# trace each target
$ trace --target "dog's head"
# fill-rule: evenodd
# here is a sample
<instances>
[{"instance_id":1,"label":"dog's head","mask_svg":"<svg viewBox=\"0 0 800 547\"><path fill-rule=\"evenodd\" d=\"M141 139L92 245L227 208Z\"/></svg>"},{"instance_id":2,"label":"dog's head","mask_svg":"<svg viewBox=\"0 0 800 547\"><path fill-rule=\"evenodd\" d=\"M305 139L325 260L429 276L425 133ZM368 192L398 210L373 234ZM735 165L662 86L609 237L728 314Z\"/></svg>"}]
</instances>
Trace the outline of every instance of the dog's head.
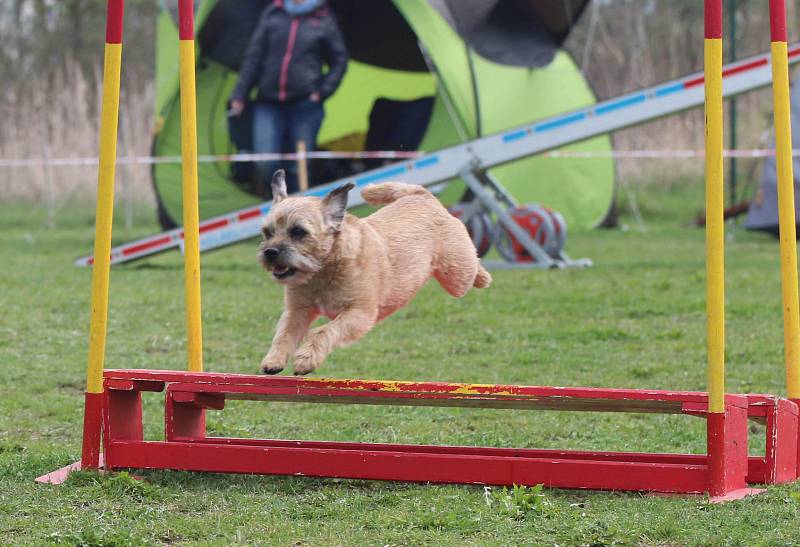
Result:
<instances>
[{"instance_id":1,"label":"dog's head","mask_svg":"<svg viewBox=\"0 0 800 547\"><path fill-rule=\"evenodd\" d=\"M279 283L291 286L301 286L323 267L330 253L345 216L348 192L354 185L349 183L335 189L323 198L311 197L287 197L284 170L277 170L272 179L273 204L262 226L262 241L259 247L258 258L261 263Z\"/></svg>"}]
</instances>

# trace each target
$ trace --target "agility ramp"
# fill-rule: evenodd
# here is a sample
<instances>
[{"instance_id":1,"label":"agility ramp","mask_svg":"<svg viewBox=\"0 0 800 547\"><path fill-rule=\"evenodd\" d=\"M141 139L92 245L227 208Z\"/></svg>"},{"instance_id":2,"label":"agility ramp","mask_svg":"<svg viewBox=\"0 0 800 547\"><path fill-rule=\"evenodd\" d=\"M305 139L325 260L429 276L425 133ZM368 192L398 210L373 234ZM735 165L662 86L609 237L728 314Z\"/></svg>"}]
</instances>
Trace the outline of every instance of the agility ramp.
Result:
<instances>
[{"instance_id":1,"label":"agility ramp","mask_svg":"<svg viewBox=\"0 0 800 547\"><path fill-rule=\"evenodd\" d=\"M390 180L397 180L429 187L462 176L465 171L485 173L488 169L560 147L678 113L704 104L704 73L698 72L691 75L611 99L592 106L555 116L423 155L417 158L362 173L309 189L304 195L321 196L338 186L349 182L355 184L348 203L352 207L365 204L359 192L365 185ZM208 219L200 223L200 250L206 251L233 244L259 235L260 221L269 211L272 202L266 202ZM729 97L767 86L772 82L770 55L765 53L723 66L723 95ZM137 260L172 249L183 247L183 228L177 228L111 248L111 265ZM789 65L800 61L800 44L793 44L788 49ZM82 267L93 263L92 255L78 258L74 264Z\"/></svg>"}]
</instances>

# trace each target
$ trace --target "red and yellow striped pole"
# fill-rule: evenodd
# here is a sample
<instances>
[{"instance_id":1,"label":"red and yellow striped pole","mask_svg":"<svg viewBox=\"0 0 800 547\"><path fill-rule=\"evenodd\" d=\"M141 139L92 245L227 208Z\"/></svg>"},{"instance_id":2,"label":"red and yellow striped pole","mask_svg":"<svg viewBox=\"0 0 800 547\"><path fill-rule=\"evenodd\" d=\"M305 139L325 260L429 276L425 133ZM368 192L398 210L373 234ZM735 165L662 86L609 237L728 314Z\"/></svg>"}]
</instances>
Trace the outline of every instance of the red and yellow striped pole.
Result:
<instances>
[{"instance_id":1,"label":"red and yellow striped pole","mask_svg":"<svg viewBox=\"0 0 800 547\"><path fill-rule=\"evenodd\" d=\"M788 72L787 31L785 7L785 0L770 0L769 5L770 16L771 54L773 82L774 114L779 220L783 315L784 327L784 348L787 390L788 397L800 405L800 306L798 302L798 282L794 185L792 146L789 76ZM800 454L800 438L798 438L798 451Z\"/></svg>"},{"instance_id":2,"label":"red and yellow striped pole","mask_svg":"<svg viewBox=\"0 0 800 547\"><path fill-rule=\"evenodd\" d=\"M99 150L99 160L93 269L92 278L92 296L87 375L81 468L99 468L102 411L103 377L107 323L111 242L113 215L115 170L120 88L121 59L123 28L124 0L108 0L107 15L103 89Z\"/></svg>"},{"instance_id":3,"label":"red and yellow striped pole","mask_svg":"<svg viewBox=\"0 0 800 547\"><path fill-rule=\"evenodd\" d=\"M707 363L709 400L708 417L709 491L712 496L723 495L726 489L725 424L725 374L724 351L725 346L724 271L723 163L722 37L722 0L705 0L704 70L705 76L705 167L706 217L707 323Z\"/></svg>"},{"instance_id":4,"label":"red and yellow striped pole","mask_svg":"<svg viewBox=\"0 0 800 547\"><path fill-rule=\"evenodd\" d=\"M795 400L800 399L800 312L798 301L798 282L795 213L794 182L792 154L792 144L787 42L787 32L785 8L785 0L770 0L769 6L770 12L771 52L773 80L774 115L780 236L780 243L786 377L788 397Z\"/></svg>"},{"instance_id":5,"label":"red and yellow striped pole","mask_svg":"<svg viewBox=\"0 0 800 547\"><path fill-rule=\"evenodd\" d=\"M199 219L196 102L194 25L193 0L179 0L179 34L181 123L183 216L184 242L184 273L186 308L186 319L188 354L188 371L199 372L203 370L199 241Z\"/></svg>"}]
</instances>

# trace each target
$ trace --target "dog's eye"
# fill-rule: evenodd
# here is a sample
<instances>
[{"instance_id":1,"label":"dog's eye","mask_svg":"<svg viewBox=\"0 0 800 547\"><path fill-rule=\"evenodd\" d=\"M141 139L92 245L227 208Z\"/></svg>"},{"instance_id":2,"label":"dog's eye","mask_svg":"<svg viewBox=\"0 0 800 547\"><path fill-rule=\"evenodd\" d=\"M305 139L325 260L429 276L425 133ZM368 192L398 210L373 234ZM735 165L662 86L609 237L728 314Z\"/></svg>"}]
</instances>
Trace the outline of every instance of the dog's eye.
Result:
<instances>
[{"instance_id":1,"label":"dog's eye","mask_svg":"<svg viewBox=\"0 0 800 547\"><path fill-rule=\"evenodd\" d=\"M262 231L263 236L265 239L269 239L271 238L273 234L271 229L267 228L263 228Z\"/></svg>"},{"instance_id":2,"label":"dog's eye","mask_svg":"<svg viewBox=\"0 0 800 547\"><path fill-rule=\"evenodd\" d=\"M294 239L301 239L307 235L306 230L299 226L294 226L289 230L289 235Z\"/></svg>"}]
</instances>

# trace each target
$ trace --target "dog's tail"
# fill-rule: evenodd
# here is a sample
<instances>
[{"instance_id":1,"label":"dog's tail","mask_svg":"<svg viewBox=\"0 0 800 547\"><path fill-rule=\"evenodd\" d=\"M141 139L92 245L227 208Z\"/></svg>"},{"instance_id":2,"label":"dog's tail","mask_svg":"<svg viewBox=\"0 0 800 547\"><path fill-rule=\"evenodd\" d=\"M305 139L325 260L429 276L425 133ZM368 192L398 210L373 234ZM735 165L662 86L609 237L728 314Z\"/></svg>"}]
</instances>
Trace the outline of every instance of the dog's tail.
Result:
<instances>
[{"instance_id":1,"label":"dog's tail","mask_svg":"<svg viewBox=\"0 0 800 547\"><path fill-rule=\"evenodd\" d=\"M492 279L491 274L483 268L483 266L479 264L478 269L473 285L476 288L484 288L488 287L491 283Z\"/></svg>"},{"instance_id":2,"label":"dog's tail","mask_svg":"<svg viewBox=\"0 0 800 547\"><path fill-rule=\"evenodd\" d=\"M420 186L394 182L386 182L382 183L369 185L361 190L361 195L366 202L371 205L386 205L406 196L417 195L432 195L428 190Z\"/></svg>"}]
</instances>

